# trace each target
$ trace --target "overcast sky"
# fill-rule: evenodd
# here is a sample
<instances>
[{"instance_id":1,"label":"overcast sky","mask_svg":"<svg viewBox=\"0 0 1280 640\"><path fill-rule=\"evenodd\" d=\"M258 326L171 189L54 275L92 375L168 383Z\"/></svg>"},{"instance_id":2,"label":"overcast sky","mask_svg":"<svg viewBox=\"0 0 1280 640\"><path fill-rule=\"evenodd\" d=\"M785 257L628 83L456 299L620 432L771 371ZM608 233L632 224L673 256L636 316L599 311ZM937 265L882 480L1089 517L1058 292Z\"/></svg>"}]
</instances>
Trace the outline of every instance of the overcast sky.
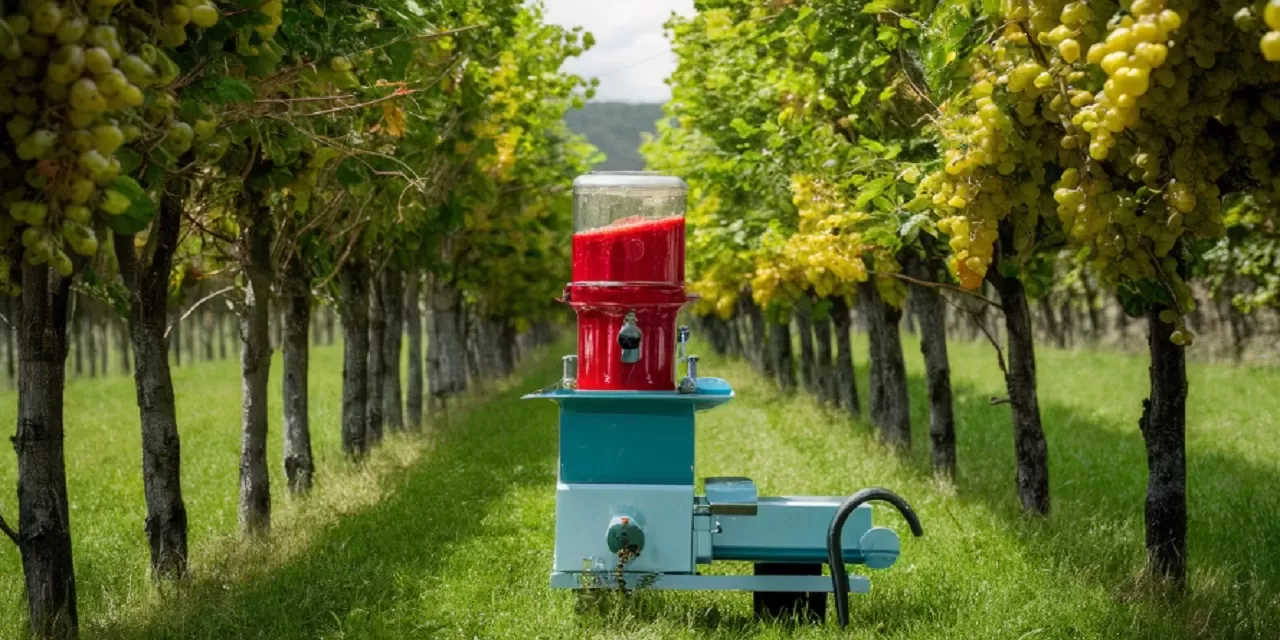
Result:
<instances>
[{"instance_id":1,"label":"overcast sky","mask_svg":"<svg viewBox=\"0 0 1280 640\"><path fill-rule=\"evenodd\" d=\"M670 97L670 91L663 81L675 67L675 60L663 32L663 24L673 11L684 16L693 14L693 0L545 0L547 21L569 27L581 25L595 36L596 46L579 58L570 60L564 70L587 77L598 77L600 82L595 99L599 101L664 102Z\"/></svg>"}]
</instances>

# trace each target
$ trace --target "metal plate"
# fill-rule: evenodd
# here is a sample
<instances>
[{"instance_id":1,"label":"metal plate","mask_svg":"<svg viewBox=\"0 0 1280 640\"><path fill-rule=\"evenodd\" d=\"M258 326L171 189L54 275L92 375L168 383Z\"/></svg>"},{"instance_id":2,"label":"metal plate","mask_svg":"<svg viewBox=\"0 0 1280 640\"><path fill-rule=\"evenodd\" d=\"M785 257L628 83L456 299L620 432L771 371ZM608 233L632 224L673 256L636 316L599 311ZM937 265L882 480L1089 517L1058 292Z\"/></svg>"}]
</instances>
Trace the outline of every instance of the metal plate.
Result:
<instances>
[{"instance_id":1,"label":"metal plate","mask_svg":"<svg viewBox=\"0 0 1280 640\"><path fill-rule=\"evenodd\" d=\"M743 477L711 477L705 479L706 497L712 515L739 515L752 516L757 514L758 504L758 494L756 486L751 479Z\"/></svg>"},{"instance_id":2,"label":"metal plate","mask_svg":"<svg viewBox=\"0 0 1280 640\"><path fill-rule=\"evenodd\" d=\"M547 399L555 401L566 407L591 406L603 403L615 403L620 400L650 403L677 403L690 404L698 411L710 409L729 402L735 396L732 387L724 379L709 377L699 377L697 381L697 391L693 393L680 393L675 391L586 391L571 389L550 389L526 395L521 399Z\"/></svg>"}]
</instances>

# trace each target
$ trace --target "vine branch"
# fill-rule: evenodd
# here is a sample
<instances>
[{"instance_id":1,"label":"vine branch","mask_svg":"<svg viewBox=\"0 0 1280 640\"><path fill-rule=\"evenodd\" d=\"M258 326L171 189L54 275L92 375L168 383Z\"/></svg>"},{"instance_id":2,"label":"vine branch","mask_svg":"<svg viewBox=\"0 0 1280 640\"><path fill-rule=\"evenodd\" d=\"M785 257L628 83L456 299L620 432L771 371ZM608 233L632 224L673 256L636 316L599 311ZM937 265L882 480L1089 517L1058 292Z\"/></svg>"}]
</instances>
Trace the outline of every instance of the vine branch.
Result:
<instances>
[{"instance_id":1,"label":"vine branch","mask_svg":"<svg viewBox=\"0 0 1280 640\"><path fill-rule=\"evenodd\" d=\"M1002 305L976 292L968 290L958 286L945 283L933 282L919 279L899 273L891 272L883 272L872 270L868 270L869 274L873 275L898 279L908 283L927 288L941 289L956 292L976 299L1002 312L1004 311Z\"/></svg>"},{"instance_id":2,"label":"vine branch","mask_svg":"<svg viewBox=\"0 0 1280 640\"><path fill-rule=\"evenodd\" d=\"M1007 378L1008 374L1008 369L1004 358L1003 351L998 342L985 326L985 319L980 318L976 311L963 308L945 296L941 298L955 308L960 311L970 315L973 322L982 332L996 351L998 364L1002 372Z\"/></svg>"},{"instance_id":3,"label":"vine branch","mask_svg":"<svg viewBox=\"0 0 1280 640\"><path fill-rule=\"evenodd\" d=\"M3 531L10 540L21 549L20 539L16 531L9 526L2 516L0 516L0 531Z\"/></svg>"},{"instance_id":4,"label":"vine branch","mask_svg":"<svg viewBox=\"0 0 1280 640\"><path fill-rule=\"evenodd\" d=\"M173 323L169 324L166 328L164 336L168 338L173 327L191 315L192 313L206 302L235 288L234 286L229 286L223 288L208 295L195 303L181 316Z\"/></svg>"}]
</instances>

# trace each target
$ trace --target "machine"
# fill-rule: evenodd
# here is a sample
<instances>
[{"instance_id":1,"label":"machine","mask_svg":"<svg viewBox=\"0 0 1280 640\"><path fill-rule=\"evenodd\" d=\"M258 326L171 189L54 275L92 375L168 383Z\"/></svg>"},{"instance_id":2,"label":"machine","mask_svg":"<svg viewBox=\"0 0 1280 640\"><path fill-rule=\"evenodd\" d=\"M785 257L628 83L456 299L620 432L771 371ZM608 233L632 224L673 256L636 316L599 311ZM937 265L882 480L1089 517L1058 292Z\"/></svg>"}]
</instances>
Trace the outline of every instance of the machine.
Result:
<instances>
[{"instance_id":1,"label":"machine","mask_svg":"<svg viewBox=\"0 0 1280 640\"><path fill-rule=\"evenodd\" d=\"M895 531L873 525L869 501L882 500L896 507L917 537L923 534L917 517L904 499L882 488L865 489L849 497L760 497L752 480L744 477L706 477L702 496L695 491L695 415L729 402L735 394L726 380L700 375L697 356L686 353L690 331L677 325L678 312L691 298L684 289L686 185L679 178L643 172L586 173L574 181L573 281L565 286L563 300L574 309L578 321L577 354L564 357L563 380L528 399L550 399L559 404L559 457L553 587L753 591L757 614L825 616L826 594L834 592L839 624L847 624L847 594L870 590L867 577L846 575L846 562L883 570L895 563L901 549ZM721 561L753 562L754 575L702 575L698 567ZM823 576L823 563L831 566L831 576Z\"/></svg>"}]
</instances>

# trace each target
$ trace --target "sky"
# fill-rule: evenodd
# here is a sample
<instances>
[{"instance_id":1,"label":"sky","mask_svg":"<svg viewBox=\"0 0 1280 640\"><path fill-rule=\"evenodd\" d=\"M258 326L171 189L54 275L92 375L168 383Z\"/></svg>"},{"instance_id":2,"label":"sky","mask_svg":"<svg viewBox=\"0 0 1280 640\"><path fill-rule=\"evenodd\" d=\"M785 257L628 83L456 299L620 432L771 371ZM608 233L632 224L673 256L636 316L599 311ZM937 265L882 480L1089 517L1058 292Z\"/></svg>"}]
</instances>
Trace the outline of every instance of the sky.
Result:
<instances>
[{"instance_id":1,"label":"sky","mask_svg":"<svg viewBox=\"0 0 1280 640\"><path fill-rule=\"evenodd\" d=\"M566 63L564 70L587 77L597 77L600 81L595 101L664 102L670 98L670 89L662 81L674 70L676 61L663 32L663 24L673 12L683 15L693 15L693 0L544 0L547 21L569 27L581 25L595 36L596 45L582 56Z\"/></svg>"}]
</instances>

